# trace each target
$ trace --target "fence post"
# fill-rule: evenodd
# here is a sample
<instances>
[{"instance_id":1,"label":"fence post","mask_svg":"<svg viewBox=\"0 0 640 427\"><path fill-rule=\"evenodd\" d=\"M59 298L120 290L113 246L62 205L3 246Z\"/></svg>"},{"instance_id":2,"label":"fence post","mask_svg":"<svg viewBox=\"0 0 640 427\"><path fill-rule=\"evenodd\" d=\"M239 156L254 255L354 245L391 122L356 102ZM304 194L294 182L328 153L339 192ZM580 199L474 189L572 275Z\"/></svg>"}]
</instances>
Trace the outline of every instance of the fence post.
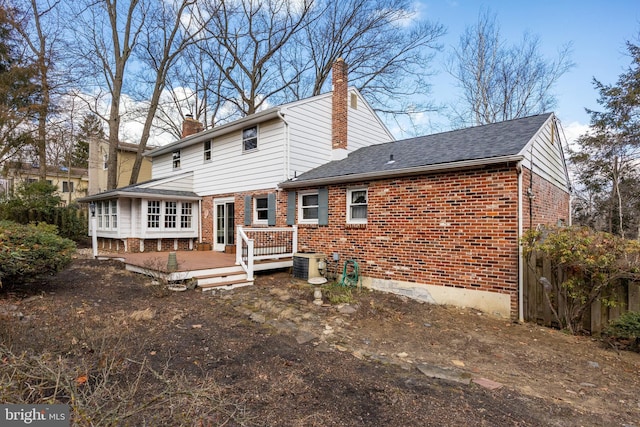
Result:
<instances>
[{"instance_id":1,"label":"fence post","mask_svg":"<svg viewBox=\"0 0 640 427\"><path fill-rule=\"evenodd\" d=\"M247 246L248 244L248 251L247 249L248 254L247 259L247 279L248 281L252 281L254 280L253 276L254 262L254 240L252 239L248 239Z\"/></svg>"},{"instance_id":2,"label":"fence post","mask_svg":"<svg viewBox=\"0 0 640 427\"><path fill-rule=\"evenodd\" d=\"M292 250L293 254L297 253L298 251L297 247L298 245L298 227L297 225L293 225L292 228L293 228L292 243Z\"/></svg>"}]
</instances>

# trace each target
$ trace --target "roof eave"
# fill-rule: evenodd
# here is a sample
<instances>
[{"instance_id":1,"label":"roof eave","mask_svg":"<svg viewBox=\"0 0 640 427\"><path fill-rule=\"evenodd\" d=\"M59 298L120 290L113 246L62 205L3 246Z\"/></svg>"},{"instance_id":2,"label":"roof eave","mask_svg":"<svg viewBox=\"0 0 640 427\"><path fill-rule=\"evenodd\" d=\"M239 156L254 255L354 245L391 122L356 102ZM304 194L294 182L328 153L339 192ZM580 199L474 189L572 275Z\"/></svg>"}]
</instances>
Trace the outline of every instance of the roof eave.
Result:
<instances>
[{"instance_id":1,"label":"roof eave","mask_svg":"<svg viewBox=\"0 0 640 427\"><path fill-rule=\"evenodd\" d=\"M274 108L248 116L226 124L218 126L208 130L192 135L169 144L155 149L145 153L143 155L151 158L172 152L179 149L211 139L215 137L242 129L246 127L279 117L280 108Z\"/></svg>"},{"instance_id":2,"label":"roof eave","mask_svg":"<svg viewBox=\"0 0 640 427\"><path fill-rule=\"evenodd\" d=\"M521 161L524 157L520 154L514 155L496 157L445 163L393 170L369 172L365 173L337 176L298 181L286 181L279 184L279 187L285 189L345 183L360 181L366 181L405 176L411 176L421 174L453 170L466 169L497 164Z\"/></svg>"},{"instance_id":3,"label":"roof eave","mask_svg":"<svg viewBox=\"0 0 640 427\"><path fill-rule=\"evenodd\" d=\"M201 196L175 195L171 195L147 192L137 192L117 191L112 192L95 194L78 199L76 200L81 203L86 203L94 201L118 198L142 198L146 199L153 198L160 198L164 199L169 198L173 200L179 200L196 201L201 200Z\"/></svg>"}]
</instances>

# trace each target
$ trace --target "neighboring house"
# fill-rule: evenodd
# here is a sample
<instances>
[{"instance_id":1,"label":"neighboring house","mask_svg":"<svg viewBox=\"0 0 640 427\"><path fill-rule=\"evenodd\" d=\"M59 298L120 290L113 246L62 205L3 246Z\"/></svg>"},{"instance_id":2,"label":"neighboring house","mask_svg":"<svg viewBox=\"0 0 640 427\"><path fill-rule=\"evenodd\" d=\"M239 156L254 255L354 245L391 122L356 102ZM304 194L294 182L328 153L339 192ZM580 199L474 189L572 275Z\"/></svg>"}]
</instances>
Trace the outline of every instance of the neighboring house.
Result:
<instances>
[{"instance_id":1,"label":"neighboring house","mask_svg":"<svg viewBox=\"0 0 640 427\"><path fill-rule=\"evenodd\" d=\"M236 226L249 224L266 227L283 222L286 206L281 205L278 184L330 161L345 158L347 154L359 148L393 140L391 133L356 89L348 88L346 64L341 59L333 65L333 92L268 109L235 121L206 130L196 121L188 117L183 124L183 138L171 144L157 148L146 154L152 161L152 181L86 196L82 202L95 202L98 219L97 235L100 249L127 252L192 249L197 242L210 243L216 251L229 251L235 248Z\"/></svg>"},{"instance_id":2,"label":"neighboring house","mask_svg":"<svg viewBox=\"0 0 640 427\"><path fill-rule=\"evenodd\" d=\"M109 141L101 138L92 138L89 143L89 157L88 161L89 169L89 184L88 195L97 194L106 190L107 186L108 164ZM119 142L117 152L117 187L129 186L132 169L137 153L138 145L129 143ZM138 178L138 182L143 182L151 179L151 160L145 157L142 162ZM148 147L148 151L156 147Z\"/></svg>"},{"instance_id":3,"label":"neighboring house","mask_svg":"<svg viewBox=\"0 0 640 427\"><path fill-rule=\"evenodd\" d=\"M88 181L88 170L83 168L47 166L46 178L47 182L57 187L58 192L63 204L67 205L87 195ZM2 175L3 179L0 182L4 183L0 189L0 191L4 189L10 194L14 192L17 186L23 183L27 183L34 182L39 180L39 169L38 165L25 162L18 162L8 161L3 166Z\"/></svg>"},{"instance_id":4,"label":"neighboring house","mask_svg":"<svg viewBox=\"0 0 640 427\"><path fill-rule=\"evenodd\" d=\"M570 217L570 185L564 158L559 123L552 113L361 148L342 160L328 163L280 184L283 190L281 200L287 211L287 224L298 224L298 249L327 253L329 261L354 259L359 265L364 285L376 289L394 292L431 302L471 307L512 318L522 318L524 268L519 240L525 230L543 224L569 223ZM309 206L306 198L318 201L317 206Z\"/></svg>"}]
</instances>

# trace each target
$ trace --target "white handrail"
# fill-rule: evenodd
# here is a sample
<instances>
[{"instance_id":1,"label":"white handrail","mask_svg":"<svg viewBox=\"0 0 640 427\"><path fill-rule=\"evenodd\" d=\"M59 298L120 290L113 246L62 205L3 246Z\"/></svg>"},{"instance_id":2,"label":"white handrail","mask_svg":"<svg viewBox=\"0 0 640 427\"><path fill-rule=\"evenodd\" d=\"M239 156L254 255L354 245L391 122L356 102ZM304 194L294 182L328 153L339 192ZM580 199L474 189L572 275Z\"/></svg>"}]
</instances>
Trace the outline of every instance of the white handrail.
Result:
<instances>
[{"instance_id":1,"label":"white handrail","mask_svg":"<svg viewBox=\"0 0 640 427\"><path fill-rule=\"evenodd\" d=\"M297 251L297 247L298 227L295 225L291 227L272 227L250 228L245 228L241 226L237 226L236 252L236 265L240 265L246 272L249 280L253 280L254 266L255 260L274 259L285 257L292 257ZM291 252L262 253L256 255L255 239L249 238L247 232L254 233L292 233L291 238ZM246 261L243 255L243 249L245 243L247 248L246 257ZM287 248L288 244L281 246L276 246L278 249L282 247ZM258 250L264 249L263 247L259 247Z\"/></svg>"}]
</instances>

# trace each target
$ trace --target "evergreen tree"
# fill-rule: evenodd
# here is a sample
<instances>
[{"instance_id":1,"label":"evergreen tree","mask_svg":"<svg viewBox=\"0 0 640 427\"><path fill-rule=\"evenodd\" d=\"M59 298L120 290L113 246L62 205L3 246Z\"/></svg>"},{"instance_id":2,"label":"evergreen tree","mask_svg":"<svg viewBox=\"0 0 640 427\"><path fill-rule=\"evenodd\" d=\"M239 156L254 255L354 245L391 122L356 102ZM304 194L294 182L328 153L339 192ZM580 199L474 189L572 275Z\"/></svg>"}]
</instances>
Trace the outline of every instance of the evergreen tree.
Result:
<instances>
[{"instance_id":1,"label":"evergreen tree","mask_svg":"<svg viewBox=\"0 0 640 427\"><path fill-rule=\"evenodd\" d=\"M636 236L640 222L639 212L640 206L640 175L638 171L638 163L640 152L640 47L628 42L627 47L633 61L626 72L621 74L615 85L606 85L595 79L594 84L600 95L598 102L602 107L602 111L587 110L591 116L591 127L589 132L579 138L577 147L570 150L569 159L575 168L578 185L577 199L574 205L574 217L577 222L602 230L628 237Z\"/></svg>"},{"instance_id":2,"label":"evergreen tree","mask_svg":"<svg viewBox=\"0 0 640 427\"><path fill-rule=\"evenodd\" d=\"M32 142L32 136L28 125L33 117L38 96L38 86L32 82L37 73L34 65L27 62L21 55L21 50L18 45L19 38L16 33L13 18L15 12L5 1L0 0L0 163L12 156L23 146Z\"/></svg>"},{"instance_id":3,"label":"evergreen tree","mask_svg":"<svg viewBox=\"0 0 640 427\"><path fill-rule=\"evenodd\" d=\"M94 114L89 114L84 117L83 122L80 126L80 130L72 155L71 164L75 167L88 168L89 148L90 141L93 139L105 139L105 134L104 129L100 118Z\"/></svg>"}]
</instances>

